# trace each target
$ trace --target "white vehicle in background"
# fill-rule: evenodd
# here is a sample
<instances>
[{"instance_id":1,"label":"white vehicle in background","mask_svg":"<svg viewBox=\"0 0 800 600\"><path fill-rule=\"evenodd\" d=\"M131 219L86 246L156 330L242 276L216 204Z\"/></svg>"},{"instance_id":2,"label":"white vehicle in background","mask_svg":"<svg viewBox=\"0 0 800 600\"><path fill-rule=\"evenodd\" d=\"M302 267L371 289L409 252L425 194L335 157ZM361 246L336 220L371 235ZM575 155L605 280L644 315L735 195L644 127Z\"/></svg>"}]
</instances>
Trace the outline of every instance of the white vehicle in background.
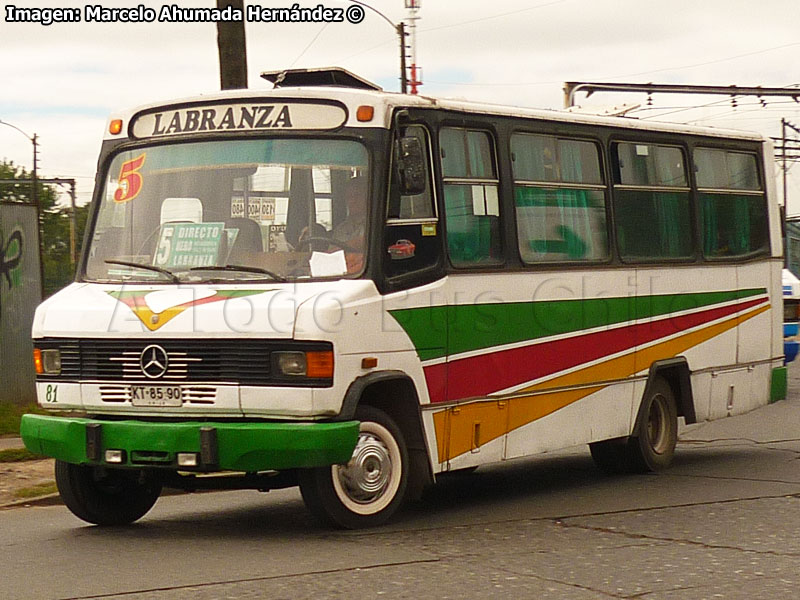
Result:
<instances>
[{"instance_id":1,"label":"white vehicle in background","mask_svg":"<svg viewBox=\"0 0 800 600\"><path fill-rule=\"evenodd\" d=\"M113 114L104 139L84 254L74 283L39 306L33 329L39 403L59 415L25 415L21 435L30 450L56 458L56 481L67 507L87 522L110 525L133 522L151 509L163 487L267 489L299 485L307 506L318 516L343 528L380 525L441 473L588 443L597 466L608 471L654 471L668 467L674 455L679 417L690 423L744 413L786 396L781 327L781 236L770 143L757 135L642 121L387 94L350 75L348 87L291 87L292 72L276 90L226 92Z\"/></svg>"},{"instance_id":2,"label":"white vehicle in background","mask_svg":"<svg viewBox=\"0 0 800 600\"><path fill-rule=\"evenodd\" d=\"M785 363L792 362L796 357L800 348L800 341L797 340L798 332L798 321L800 321L800 280L789 269L785 268L782 271L783 306L784 304L784 345Z\"/></svg>"}]
</instances>

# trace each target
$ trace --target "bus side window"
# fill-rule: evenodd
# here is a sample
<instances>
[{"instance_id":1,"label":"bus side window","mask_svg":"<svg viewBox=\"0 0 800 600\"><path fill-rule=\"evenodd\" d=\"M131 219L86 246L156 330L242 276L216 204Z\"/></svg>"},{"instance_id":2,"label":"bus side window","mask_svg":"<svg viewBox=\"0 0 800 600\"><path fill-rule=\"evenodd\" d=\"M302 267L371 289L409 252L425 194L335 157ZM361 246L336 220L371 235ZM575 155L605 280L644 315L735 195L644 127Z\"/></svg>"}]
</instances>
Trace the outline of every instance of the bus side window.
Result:
<instances>
[{"instance_id":1,"label":"bus side window","mask_svg":"<svg viewBox=\"0 0 800 600\"><path fill-rule=\"evenodd\" d=\"M479 266L502 263L502 246L500 236L500 209L497 172L495 164L492 138L489 132L456 128L443 128L440 133L441 159L444 190L445 221L448 251L451 263L458 267Z\"/></svg>"},{"instance_id":2,"label":"bus side window","mask_svg":"<svg viewBox=\"0 0 800 600\"><path fill-rule=\"evenodd\" d=\"M713 148L696 148L693 155L697 176L698 191L702 220L703 253L706 258L746 257L767 250L769 243L766 203L762 185L759 180L756 155Z\"/></svg>"},{"instance_id":3,"label":"bus side window","mask_svg":"<svg viewBox=\"0 0 800 600\"><path fill-rule=\"evenodd\" d=\"M676 259L690 259L694 254L690 197L683 152L680 147L645 143L616 142L612 146L616 161L614 188L614 209L617 239L620 255L623 261L632 263Z\"/></svg>"},{"instance_id":4,"label":"bus side window","mask_svg":"<svg viewBox=\"0 0 800 600\"><path fill-rule=\"evenodd\" d=\"M418 194L408 195L402 193L400 184L399 163L400 144L397 138L393 146L393 163L391 184L387 205L385 236L383 255L384 272L387 278L393 278L431 268L439 263L441 254L440 241L440 234L430 176L430 163L429 140L425 127L418 125L404 127L403 136L418 139L423 150L425 171L425 190Z\"/></svg>"},{"instance_id":5,"label":"bus side window","mask_svg":"<svg viewBox=\"0 0 800 600\"><path fill-rule=\"evenodd\" d=\"M514 197L520 257L527 263L606 260L609 254L607 231L605 186L602 175L599 148L593 141L557 138L552 136L519 132L511 135L512 165L514 180Z\"/></svg>"}]
</instances>

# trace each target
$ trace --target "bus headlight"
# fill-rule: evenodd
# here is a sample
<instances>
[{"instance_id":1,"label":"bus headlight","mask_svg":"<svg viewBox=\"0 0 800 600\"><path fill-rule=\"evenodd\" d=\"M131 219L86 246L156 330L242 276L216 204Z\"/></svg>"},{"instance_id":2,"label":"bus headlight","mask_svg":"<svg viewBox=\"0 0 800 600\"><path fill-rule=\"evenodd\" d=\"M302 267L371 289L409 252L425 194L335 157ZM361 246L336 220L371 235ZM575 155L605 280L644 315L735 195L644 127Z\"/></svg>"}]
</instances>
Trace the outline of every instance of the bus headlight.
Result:
<instances>
[{"instance_id":1,"label":"bus headlight","mask_svg":"<svg viewBox=\"0 0 800 600\"><path fill-rule=\"evenodd\" d=\"M41 350L35 347L34 352L34 365L37 374L53 375L57 375L61 373L61 361L60 350L56 349Z\"/></svg>"},{"instance_id":2,"label":"bus headlight","mask_svg":"<svg viewBox=\"0 0 800 600\"><path fill-rule=\"evenodd\" d=\"M313 379L331 379L333 375L333 351L284 351L282 352L274 352L272 356L273 372L278 376L297 378L303 377Z\"/></svg>"},{"instance_id":3,"label":"bus headlight","mask_svg":"<svg viewBox=\"0 0 800 600\"><path fill-rule=\"evenodd\" d=\"M306 376L307 368L306 358L304 352L275 352L273 355L274 364L276 368L276 374L281 375L301 377L299 376Z\"/></svg>"}]
</instances>

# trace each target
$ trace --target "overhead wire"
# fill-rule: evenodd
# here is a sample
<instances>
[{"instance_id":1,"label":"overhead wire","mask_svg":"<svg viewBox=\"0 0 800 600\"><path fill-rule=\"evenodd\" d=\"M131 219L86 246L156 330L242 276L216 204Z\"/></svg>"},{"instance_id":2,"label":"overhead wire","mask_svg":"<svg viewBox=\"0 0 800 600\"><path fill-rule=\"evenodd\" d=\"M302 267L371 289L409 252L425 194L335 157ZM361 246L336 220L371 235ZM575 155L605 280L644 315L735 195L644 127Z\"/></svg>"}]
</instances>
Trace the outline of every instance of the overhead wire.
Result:
<instances>
[{"instance_id":1,"label":"overhead wire","mask_svg":"<svg viewBox=\"0 0 800 600\"><path fill-rule=\"evenodd\" d=\"M420 34L452 28L475 23L481 23L486 21L521 13L567 2L571 0L555 0L553 1L516 10L498 14L441 26L424 29L420 29L417 34Z\"/></svg>"},{"instance_id":2,"label":"overhead wire","mask_svg":"<svg viewBox=\"0 0 800 600\"><path fill-rule=\"evenodd\" d=\"M516 10L455 23L424 29L417 30L417 35L439 30L453 28L466 25L504 17L554 5L572 1L570 0L556 0L549 2ZM389 40L366 49L359 51L339 60L342 62L370 51L389 44Z\"/></svg>"},{"instance_id":3,"label":"overhead wire","mask_svg":"<svg viewBox=\"0 0 800 600\"><path fill-rule=\"evenodd\" d=\"M289 66L289 68L293 67L297 62L309 49L316 41L329 24L326 21L317 33L303 50L294 60Z\"/></svg>"},{"instance_id":4,"label":"overhead wire","mask_svg":"<svg viewBox=\"0 0 800 600\"><path fill-rule=\"evenodd\" d=\"M648 75L656 73L685 70L729 61L783 49L796 46L800 46L800 42L792 42L790 43L726 57L703 62L632 73L602 76L593 78L603 80ZM451 85L459 85L485 87L509 87L543 85L550 85L564 82L549 81L504 83L498 82L486 83L488 82L471 82L467 83L432 81L428 83L435 83ZM431 31L436 29L423 30L426 31ZM451 27L449 26L443 26L442 28Z\"/></svg>"}]
</instances>

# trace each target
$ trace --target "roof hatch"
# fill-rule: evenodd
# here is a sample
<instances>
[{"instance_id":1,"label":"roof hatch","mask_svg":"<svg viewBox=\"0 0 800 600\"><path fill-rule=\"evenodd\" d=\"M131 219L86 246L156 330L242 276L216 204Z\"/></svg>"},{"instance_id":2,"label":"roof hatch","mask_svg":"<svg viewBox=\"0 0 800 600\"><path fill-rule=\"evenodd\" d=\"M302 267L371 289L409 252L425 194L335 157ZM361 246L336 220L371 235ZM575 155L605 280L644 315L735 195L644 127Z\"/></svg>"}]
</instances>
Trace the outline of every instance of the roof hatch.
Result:
<instances>
[{"instance_id":1,"label":"roof hatch","mask_svg":"<svg viewBox=\"0 0 800 600\"><path fill-rule=\"evenodd\" d=\"M292 69L262 72L261 77L272 83L275 88L284 87L299 87L332 86L382 91L381 87L358 76L345 69L338 67L324 67L326 68L302 69Z\"/></svg>"}]
</instances>

